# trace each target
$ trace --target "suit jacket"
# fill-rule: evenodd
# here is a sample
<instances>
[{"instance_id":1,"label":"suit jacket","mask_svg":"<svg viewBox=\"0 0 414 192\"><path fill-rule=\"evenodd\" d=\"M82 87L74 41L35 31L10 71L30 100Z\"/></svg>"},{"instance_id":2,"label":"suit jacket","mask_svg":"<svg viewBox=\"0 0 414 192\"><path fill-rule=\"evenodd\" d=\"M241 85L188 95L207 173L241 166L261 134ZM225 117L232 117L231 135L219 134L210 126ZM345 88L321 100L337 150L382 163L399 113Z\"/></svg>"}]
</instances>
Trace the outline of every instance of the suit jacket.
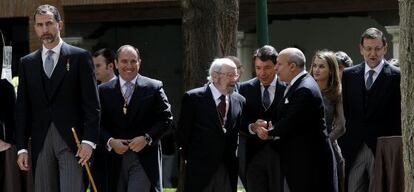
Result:
<instances>
[{"instance_id":1,"label":"suit jacket","mask_svg":"<svg viewBox=\"0 0 414 192\"><path fill-rule=\"evenodd\" d=\"M70 128L75 127L81 140L86 140L97 143L98 141L100 114L100 108L94 71L94 66L90 54L85 50L63 43L57 64L50 79L50 86L46 88L45 77L41 55L41 49L27 55L22 58L19 66L19 83L17 100L16 105L16 134L18 150L23 149L28 149L28 141L31 137L32 151L32 157L33 165L36 165L37 156L42 147L51 122L53 122L63 139L73 152L78 151Z\"/></svg>"},{"instance_id":2,"label":"suit jacket","mask_svg":"<svg viewBox=\"0 0 414 192\"><path fill-rule=\"evenodd\" d=\"M178 123L177 132L177 141L178 145L181 149L182 160L186 160L184 192L202 191L208 185L217 169L222 162L227 168L229 172L231 185L233 191L237 191L237 161L236 154L238 133L241 121L241 113L245 100L242 96L235 92L229 95L229 108L227 114L227 119L224 126L227 132L224 132L220 123L219 116L211 90L207 84L203 87L197 88L189 91L184 94L182 102L181 115Z\"/></svg>"},{"instance_id":3,"label":"suit jacket","mask_svg":"<svg viewBox=\"0 0 414 192\"><path fill-rule=\"evenodd\" d=\"M370 90L366 92L364 76L365 68L365 62L344 70L342 83L343 91L343 104L347 131L339 140L347 166L348 172L353 163L357 153L362 143L365 142L375 155L376 149L377 137L384 136L401 135L401 113L400 74L400 69L386 62L385 61L383 68L374 82Z\"/></svg>"},{"instance_id":4,"label":"suit jacket","mask_svg":"<svg viewBox=\"0 0 414 192\"><path fill-rule=\"evenodd\" d=\"M245 97L246 103L243 109L242 118L241 130L248 136L246 142L246 161L248 165L249 163L256 153L262 149L267 145L271 145L275 150L277 147L277 141L272 140L266 141L261 140L257 135L251 135L248 129L249 124L254 123L258 119L263 119L267 121L271 121L273 117L275 111L278 104L283 97L286 85L278 79L276 82L276 87L274 100L270 106L267 110L263 107L262 100L262 93L261 89L260 82L257 78L254 78L242 83L240 86L240 94Z\"/></svg>"},{"instance_id":5,"label":"suit jacket","mask_svg":"<svg viewBox=\"0 0 414 192\"><path fill-rule=\"evenodd\" d=\"M324 108L321 93L317 84L313 78L308 74L304 74L291 85L286 95L277 107L277 113L274 119L274 129L268 132L271 135L280 137L281 150L281 165L283 173L286 177L289 187L292 192L299 191L308 191L331 192L337 191L335 172L336 166L332 149L327 133L324 120Z\"/></svg>"},{"instance_id":6,"label":"suit jacket","mask_svg":"<svg viewBox=\"0 0 414 192\"><path fill-rule=\"evenodd\" d=\"M0 139L6 142L11 143L9 142L14 143L15 122L14 122L15 100L16 98L14 88L6 79L1 79L0 82Z\"/></svg>"},{"instance_id":7,"label":"suit jacket","mask_svg":"<svg viewBox=\"0 0 414 192\"><path fill-rule=\"evenodd\" d=\"M124 99L121 90L119 78L106 83L99 86L99 95L101 100L102 112L102 129L101 140L104 146L111 137L119 139L132 139L135 137L149 134L153 141L152 145L144 147L140 152L136 153L147 175L156 191L161 191L161 166L158 161L161 157L159 140L164 133L171 127L172 119L171 107L163 88L162 82L139 75L132 95L128 107L126 116L123 112ZM110 166L109 173L114 177L110 179L109 191L116 191L117 184L120 171L122 156L117 154L112 150L110 153Z\"/></svg>"}]
</instances>

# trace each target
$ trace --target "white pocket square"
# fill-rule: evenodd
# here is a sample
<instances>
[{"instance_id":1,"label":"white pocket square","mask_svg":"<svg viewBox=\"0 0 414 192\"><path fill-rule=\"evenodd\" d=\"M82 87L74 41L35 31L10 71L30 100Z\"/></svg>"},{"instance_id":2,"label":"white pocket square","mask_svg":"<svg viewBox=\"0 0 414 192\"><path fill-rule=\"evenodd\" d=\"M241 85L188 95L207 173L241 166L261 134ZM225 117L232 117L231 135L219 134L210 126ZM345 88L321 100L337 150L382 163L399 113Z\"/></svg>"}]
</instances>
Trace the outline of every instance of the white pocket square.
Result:
<instances>
[{"instance_id":1,"label":"white pocket square","mask_svg":"<svg viewBox=\"0 0 414 192\"><path fill-rule=\"evenodd\" d=\"M288 98L285 98L284 104L288 104L289 102Z\"/></svg>"}]
</instances>

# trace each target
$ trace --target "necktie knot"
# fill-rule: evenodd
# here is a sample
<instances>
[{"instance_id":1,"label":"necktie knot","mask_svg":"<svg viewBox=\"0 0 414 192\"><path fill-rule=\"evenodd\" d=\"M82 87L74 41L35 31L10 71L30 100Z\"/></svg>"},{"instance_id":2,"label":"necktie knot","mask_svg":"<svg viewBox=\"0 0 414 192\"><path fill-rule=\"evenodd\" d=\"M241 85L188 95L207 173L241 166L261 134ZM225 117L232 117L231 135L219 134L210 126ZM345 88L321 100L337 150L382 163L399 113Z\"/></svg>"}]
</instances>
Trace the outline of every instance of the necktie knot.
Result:
<instances>
[{"instance_id":1,"label":"necktie knot","mask_svg":"<svg viewBox=\"0 0 414 192\"><path fill-rule=\"evenodd\" d=\"M374 70L369 70L368 73L368 77L366 83L366 89L369 90L371 89L373 82L373 76L375 72Z\"/></svg>"},{"instance_id":2,"label":"necktie knot","mask_svg":"<svg viewBox=\"0 0 414 192\"><path fill-rule=\"evenodd\" d=\"M264 88L264 89L262 97L262 103L265 109L268 109L269 108L271 103L270 98L269 92L268 89L270 85L263 86Z\"/></svg>"},{"instance_id":3,"label":"necktie knot","mask_svg":"<svg viewBox=\"0 0 414 192\"><path fill-rule=\"evenodd\" d=\"M46 75L50 78L52 74L54 67L54 61L53 57L54 51L52 50L48 50L47 52L47 56L44 62L44 68Z\"/></svg>"}]
</instances>

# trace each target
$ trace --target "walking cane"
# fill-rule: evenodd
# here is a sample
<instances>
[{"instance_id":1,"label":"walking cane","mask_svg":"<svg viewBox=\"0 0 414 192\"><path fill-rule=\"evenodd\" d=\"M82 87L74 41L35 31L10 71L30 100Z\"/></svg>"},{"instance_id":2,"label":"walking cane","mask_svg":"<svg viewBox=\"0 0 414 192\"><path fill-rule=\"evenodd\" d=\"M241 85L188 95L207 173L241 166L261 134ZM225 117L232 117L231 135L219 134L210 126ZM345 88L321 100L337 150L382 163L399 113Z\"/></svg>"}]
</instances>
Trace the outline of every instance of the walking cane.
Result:
<instances>
[{"instance_id":1,"label":"walking cane","mask_svg":"<svg viewBox=\"0 0 414 192\"><path fill-rule=\"evenodd\" d=\"M93 188L94 192L97 192L97 189L92 175L90 169L88 160L85 165L85 167L88 177L89 181L91 184ZM79 149L81 144L80 143L79 138L78 140L78 136L76 132L75 128L72 128L72 132L78 148Z\"/></svg>"}]
</instances>

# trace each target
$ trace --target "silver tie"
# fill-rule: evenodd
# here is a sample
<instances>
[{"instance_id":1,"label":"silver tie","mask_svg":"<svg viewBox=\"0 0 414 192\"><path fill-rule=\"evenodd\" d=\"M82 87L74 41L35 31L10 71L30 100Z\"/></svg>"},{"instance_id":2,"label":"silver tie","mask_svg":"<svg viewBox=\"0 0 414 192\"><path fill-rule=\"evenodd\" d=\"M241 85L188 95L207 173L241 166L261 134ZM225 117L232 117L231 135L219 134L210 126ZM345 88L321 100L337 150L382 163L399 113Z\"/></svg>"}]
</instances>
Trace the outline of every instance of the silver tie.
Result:
<instances>
[{"instance_id":1,"label":"silver tie","mask_svg":"<svg viewBox=\"0 0 414 192\"><path fill-rule=\"evenodd\" d=\"M130 99L130 98L132 95L134 88L134 84L129 81L128 80L125 84L126 90L125 89L125 94L124 96L128 103L129 103Z\"/></svg>"},{"instance_id":2,"label":"silver tie","mask_svg":"<svg viewBox=\"0 0 414 192\"><path fill-rule=\"evenodd\" d=\"M54 66L54 61L52 55L53 57L54 52L51 50L50 49L47 53L47 56L44 62L44 68L46 75L50 78L52 74Z\"/></svg>"},{"instance_id":3,"label":"silver tie","mask_svg":"<svg viewBox=\"0 0 414 192\"><path fill-rule=\"evenodd\" d=\"M368 77L366 83L366 89L369 90L370 90L371 86L372 88L373 80L373 74L376 72L373 70L369 70L368 73Z\"/></svg>"}]
</instances>

